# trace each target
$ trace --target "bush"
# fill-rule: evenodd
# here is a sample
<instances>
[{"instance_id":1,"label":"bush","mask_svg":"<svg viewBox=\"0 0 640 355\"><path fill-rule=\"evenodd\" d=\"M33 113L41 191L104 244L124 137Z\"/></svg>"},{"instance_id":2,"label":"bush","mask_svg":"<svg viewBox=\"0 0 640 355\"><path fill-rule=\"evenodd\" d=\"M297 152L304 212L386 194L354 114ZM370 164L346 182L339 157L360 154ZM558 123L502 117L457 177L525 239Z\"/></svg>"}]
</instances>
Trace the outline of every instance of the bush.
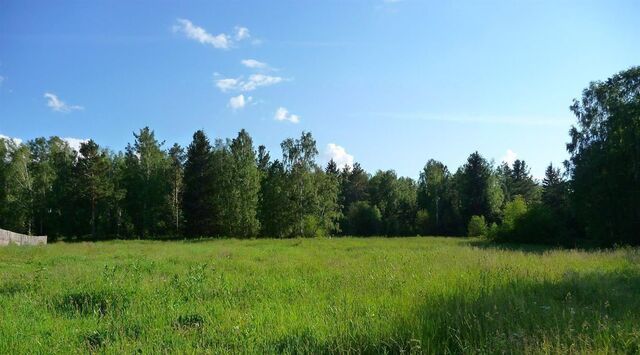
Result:
<instances>
[{"instance_id":1,"label":"bush","mask_svg":"<svg viewBox=\"0 0 640 355\"><path fill-rule=\"evenodd\" d=\"M518 220L527 213L527 207L526 203L524 199L521 195L516 195L514 199L505 205L504 212L503 223L501 227L505 230L509 231L514 229Z\"/></svg>"},{"instance_id":2,"label":"bush","mask_svg":"<svg viewBox=\"0 0 640 355\"><path fill-rule=\"evenodd\" d=\"M494 221L489 227L487 233L487 238L491 240L495 240L498 239L500 228Z\"/></svg>"},{"instance_id":3,"label":"bush","mask_svg":"<svg viewBox=\"0 0 640 355\"><path fill-rule=\"evenodd\" d=\"M428 235L430 232L431 227L430 224L430 217L428 211L424 209L417 210L415 223L417 232L423 235Z\"/></svg>"},{"instance_id":4,"label":"bush","mask_svg":"<svg viewBox=\"0 0 640 355\"><path fill-rule=\"evenodd\" d=\"M349 232L353 235L369 236L379 234L382 220L381 211L375 206L371 206L368 202L362 201L358 201L351 206L348 212Z\"/></svg>"},{"instance_id":5,"label":"bush","mask_svg":"<svg viewBox=\"0 0 640 355\"><path fill-rule=\"evenodd\" d=\"M522 243L544 244L570 246L575 246L578 235L569 227L575 225L574 220L564 211L552 209L542 204L536 204L527 209L523 214L519 214L512 222L507 220L505 210L505 222L499 227L494 239L499 242Z\"/></svg>"},{"instance_id":6,"label":"bush","mask_svg":"<svg viewBox=\"0 0 640 355\"><path fill-rule=\"evenodd\" d=\"M486 236L488 229L484 216L477 216L473 215L470 219L468 226L468 237L482 236Z\"/></svg>"}]
</instances>

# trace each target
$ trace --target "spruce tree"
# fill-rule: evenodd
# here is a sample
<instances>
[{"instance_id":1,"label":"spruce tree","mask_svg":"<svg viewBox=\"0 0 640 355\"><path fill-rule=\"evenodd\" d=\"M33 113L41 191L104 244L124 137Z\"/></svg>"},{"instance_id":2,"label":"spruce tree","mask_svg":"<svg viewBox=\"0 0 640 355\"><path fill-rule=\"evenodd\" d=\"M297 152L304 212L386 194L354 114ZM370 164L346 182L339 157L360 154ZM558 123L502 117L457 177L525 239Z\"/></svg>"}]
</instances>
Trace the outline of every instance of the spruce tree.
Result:
<instances>
[{"instance_id":1,"label":"spruce tree","mask_svg":"<svg viewBox=\"0 0 640 355\"><path fill-rule=\"evenodd\" d=\"M213 180L212 157L212 150L211 145L206 135L201 129L194 133L192 141L187 149L187 155L184 167L184 191L182 197L182 205L185 221L185 233L189 236L193 237L202 236L210 236L216 234L214 227L214 219L212 188Z\"/></svg>"}]
</instances>

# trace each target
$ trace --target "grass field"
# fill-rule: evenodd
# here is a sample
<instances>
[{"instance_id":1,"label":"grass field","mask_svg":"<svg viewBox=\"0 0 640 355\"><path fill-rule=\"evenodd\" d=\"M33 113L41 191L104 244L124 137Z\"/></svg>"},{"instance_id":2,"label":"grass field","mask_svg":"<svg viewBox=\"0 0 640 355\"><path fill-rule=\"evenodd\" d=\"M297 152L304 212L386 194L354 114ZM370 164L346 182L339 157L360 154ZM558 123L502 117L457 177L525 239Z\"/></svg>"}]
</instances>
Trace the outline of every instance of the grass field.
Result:
<instances>
[{"instance_id":1,"label":"grass field","mask_svg":"<svg viewBox=\"0 0 640 355\"><path fill-rule=\"evenodd\" d=\"M6 247L0 249L0 353L85 353L89 351L111 353L205 352L300 353L362 352L471 353L568 353L640 352L640 252L637 248L608 251L568 251L560 250L496 248L476 239L406 238L255 240L218 240L191 242L121 241L90 243L59 243L41 247Z\"/></svg>"}]
</instances>

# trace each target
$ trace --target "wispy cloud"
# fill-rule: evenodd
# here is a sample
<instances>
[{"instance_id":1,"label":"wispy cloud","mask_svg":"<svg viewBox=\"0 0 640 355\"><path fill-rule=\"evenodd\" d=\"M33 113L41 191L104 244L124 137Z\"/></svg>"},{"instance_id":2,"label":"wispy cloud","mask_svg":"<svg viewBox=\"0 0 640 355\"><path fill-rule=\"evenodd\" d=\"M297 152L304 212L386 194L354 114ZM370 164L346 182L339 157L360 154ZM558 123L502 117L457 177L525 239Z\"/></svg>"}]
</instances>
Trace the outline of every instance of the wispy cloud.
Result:
<instances>
[{"instance_id":1,"label":"wispy cloud","mask_svg":"<svg viewBox=\"0 0 640 355\"><path fill-rule=\"evenodd\" d=\"M58 96L52 93L46 92L43 97L47 100L47 106L51 108L53 111L66 113L77 110L84 110L84 106L74 105L69 105L65 103L65 102L58 98Z\"/></svg>"},{"instance_id":2,"label":"wispy cloud","mask_svg":"<svg viewBox=\"0 0 640 355\"><path fill-rule=\"evenodd\" d=\"M350 47L354 45L354 42L340 41L308 40L302 41L286 40L278 41L277 43L288 46L317 48L315 47Z\"/></svg>"},{"instance_id":3,"label":"wispy cloud","mask_svg":"<svg viewBox=\"0 0 640 355\"><path fill-rule=\"evenodd\" d=\"M216 79L216 85L222 92L226 92L236 90L240 87L241 80L239 77L238 79L232 78L224 78L222 79ZM215 73L214 76L216 76Z\"/></svg>"},{"instance_id":4,"label":"wispy cloud","mask_svg":"<svg viewBox=\"0 0 640 355\"><path fill-rule=\"evenodd\" d=\"M516 115L495 116L489 115L472 115L468 114L456 115L445 115L417 112L370 112L357 114L357 116L366 116L377 117L387 119L426 121L437 121L457 123L497 124L527 126L568 126L574 121L569 117L530 116Z\"/></svg>"},{"instance_id":5,"label":"wispy cloud","mask_svg":"<svg viewBox=\"0 0 640 355\"><path fill-rule=\"evenodd\" d=\"M0 85L1 87L5 79L1 74L0 76Z\"/></svg>"},{"instance_id":6,"label":"wispy cloud","mask_svg":"<svg viewBox=\"0 0 640 355\"><path fill-rule=\"evenodd\" d=\"M274 119L278 121L287 121L293 123L299 123L300 119L301 118L297 115L290 113L287 109L283 107L279 107L276 112L274 116Z\"/></svg>"},{"instance_id":7,"label":"wispy cloud","mask_svg":"<svg viewBox=\"0 0 640 355\"><path fill-rule=\"evenodd\" d=\"M245 91L250 91L254 90L259 87L265 86L269 86L277 84L285 80L281 77L262 74L254 74L250 76L248 81L244 84L243 89Z\"/></svg>"},{"instance_id":8,"label":"wispy cloud","mask_svg":"<svg viewBox=\"0 0 640 355\"><path fill-rule=\"evenodd\" d=\"M374 9L378 11L382 11L388 13L398 13L400 7L397 5L405 0L380 0L380 2L375 5Z\"/></svg>"},{"instance_id":9,"label":"wispy cloud","mask_svg":"<svg viewBox=\"0 0 640 355\"><path fill-rule=\"evenodd\" d=\"M346 166L353 166L354 162L354 158L353 155L347 153L346 149L343 147L334 143L329 143L326 147L324 154L325 161L328 162L332 160L336 163L338 167L342 168Z\"/></svg>"},{"instance_id":10,"label":"wispy cloud","mask_svg":"<svg viewBox=\"0 0 640 355\"><path fill-rule=\"evenodd\" d=\"M246 97L242 94L239 95L234 97L230 97L229 103L228 105L235 111L243 108L254 99L250 96Z\"/></svg>"},{"instance_id":11,"label":"wispy cloud","mask_svg":"<svg viewBox=\"0 0 640 355\"><path fill-rule=\"evenodd\" d=\"M177 19L176 23L173 27L173 31L176 33L183 33L186 37L197 41L203 44L207 44L219 49L228 49L232 47L235 41L241 41L250 38L250 32L246 27L238 26L235 27L235 33L232 35L222 33L215 35L208 32L205 29L194 24L189 19Z\"/></svg>"},{"instance_id":12,"label":"wispy cloud","mask_svg":"<svg viewBox=\"0 0 640 355\"><path fill-rule=\"evenodd\" d=\"M257 61L259 60L251 59L243 59L245 60L241 60L241 62L245 67L253 69L268 69L269 67L268 63Z\"/></svg>"},{"instance_id":13,"label":"wispy cloud","mask_svg":"<svg viewBox=\"0 0 640 355\"><path fill-rule=\"evenodd\" d=\"M238 42L239 41L250 38L250 32L248 28L240 26L236 26L235 29L235 38Z\"/></svg>"},{"instance_id":14,"label":"wispy cloud","mask_svg":"<svg viewBox=\"0 0 640 355\"><path fill-rule=\"evenodd\" d=\"M215 79L216 85L222 92L236 91L241 92L245 92L252 91L260 87L269 86L277 84L285 80L282 77L263 74L252 74L246 80L241 77L237 78L229 78Z\"/></svg>"}]
</instances>

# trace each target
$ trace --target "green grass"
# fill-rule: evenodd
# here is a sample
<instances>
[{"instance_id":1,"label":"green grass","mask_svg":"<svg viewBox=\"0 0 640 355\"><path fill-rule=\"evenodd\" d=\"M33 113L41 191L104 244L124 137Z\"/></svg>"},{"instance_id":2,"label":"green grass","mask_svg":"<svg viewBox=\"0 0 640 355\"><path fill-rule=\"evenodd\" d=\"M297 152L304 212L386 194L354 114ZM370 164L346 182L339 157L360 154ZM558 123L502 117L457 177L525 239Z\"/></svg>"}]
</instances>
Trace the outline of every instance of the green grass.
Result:
<instances>
[{"instance_id":1,"label":"green grass","mask_svg":"<svg viewBox=\"0 0 640 355\"><path fill-rule=\"evenodd\" d=\"M431 353L636 353L640 351L640 250L631 248L608 251L590 251L496 248L477 240L449 238L339 238L333 239L173 241L116 241L92 243L59 243L41 247L0 247L0 353L133 353L192 352L233 353L345 353L418 352Z\"/></svg>"}]
</instances>

